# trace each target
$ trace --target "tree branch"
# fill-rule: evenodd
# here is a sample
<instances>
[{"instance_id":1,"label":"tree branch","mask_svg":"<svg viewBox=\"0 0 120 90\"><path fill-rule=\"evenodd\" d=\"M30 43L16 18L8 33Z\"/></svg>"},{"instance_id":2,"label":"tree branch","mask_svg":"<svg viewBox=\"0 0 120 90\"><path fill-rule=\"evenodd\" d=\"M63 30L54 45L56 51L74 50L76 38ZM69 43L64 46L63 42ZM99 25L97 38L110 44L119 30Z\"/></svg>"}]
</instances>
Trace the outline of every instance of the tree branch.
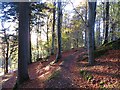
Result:
<instances>
[{"instance_id":1,"label":"tree branch","mask_svg":"<svg viewBox=\"0 0 120 90\"><path fill-rule=\"evenodd\" d=\"M75 8L73 4L74 3L70 1L72 0L69 0L73 7L73 8L76 12L81 18L86 27L88 26L86 22L86 20L85 22L82 16Z\"/></svg>"}]
</instances>

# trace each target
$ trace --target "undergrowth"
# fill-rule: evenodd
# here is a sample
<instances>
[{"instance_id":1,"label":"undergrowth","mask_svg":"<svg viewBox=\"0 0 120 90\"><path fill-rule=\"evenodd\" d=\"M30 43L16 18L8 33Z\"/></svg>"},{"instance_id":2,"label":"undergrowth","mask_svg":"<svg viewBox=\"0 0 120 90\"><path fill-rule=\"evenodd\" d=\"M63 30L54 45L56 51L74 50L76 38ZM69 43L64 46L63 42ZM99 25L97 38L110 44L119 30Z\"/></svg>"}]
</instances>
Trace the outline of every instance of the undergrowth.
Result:
<instances>
[{"instance_id":1,"label":"undergrowth","mask_svg":"<svg viewBox=\"0 0 120 90\"><path fill-rule=\"evenodd\" d=\"M95 50L94 54L95 58L99 57L103 55L109 50L115 50L120 49L120 39L118 39L118 40L110 42L100 46L99 48Z\"/></svg>"}]
</instances>

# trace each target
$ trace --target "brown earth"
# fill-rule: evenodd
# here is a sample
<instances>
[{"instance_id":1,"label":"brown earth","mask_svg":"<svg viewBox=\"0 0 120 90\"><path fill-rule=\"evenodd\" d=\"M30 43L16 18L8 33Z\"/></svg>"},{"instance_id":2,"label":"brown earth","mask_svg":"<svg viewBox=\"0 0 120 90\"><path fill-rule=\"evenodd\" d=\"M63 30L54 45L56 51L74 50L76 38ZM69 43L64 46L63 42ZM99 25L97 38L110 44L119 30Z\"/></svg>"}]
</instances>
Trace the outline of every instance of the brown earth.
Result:
<instances>
[{"instance_id":1,"label":"brown earth","mask_svg":"<svg viewBox=\"0 0 120 90\"><path fill-rule=\"evenodd\" d=\"M120 88L120 50L110 50L107 52L102 56L96 59L96 62L94 66L89 66L87 60L82 60L82 59L86 53L86 50L82 48L80 48L75 50L75 49L65 52L62 53L62 57L58 63L53 63L53 62L55 59L55 55L51 56L47 62L41 62L41 61L33 63L34 64L29 65L29 74L30 80L27 81L20 86L20 88L25 89L31 89L31 88L36 89L40 89L55 88L64 88L68 89L72 88L90 89L103 89L101 88L108 89L115 89L119 90ZM7 75L11 75L10 77L4 76L2 81L5 81L3 80L8 79L7 81L3 82L3 89L8 88L8 89L12 89L14 87L16 79L16 72Z\"/></svg>"}]
</instances>

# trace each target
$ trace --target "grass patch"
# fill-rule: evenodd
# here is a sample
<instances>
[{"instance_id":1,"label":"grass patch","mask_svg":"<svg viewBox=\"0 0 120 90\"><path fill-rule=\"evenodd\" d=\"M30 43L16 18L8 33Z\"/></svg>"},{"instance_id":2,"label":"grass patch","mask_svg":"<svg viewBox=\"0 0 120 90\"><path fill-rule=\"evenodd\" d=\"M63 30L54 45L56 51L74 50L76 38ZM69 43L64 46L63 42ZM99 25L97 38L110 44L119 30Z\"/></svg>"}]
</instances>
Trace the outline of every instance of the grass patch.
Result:
<instances>
[{"instance_id":1,"label":"grass patch","mask_svg":"<svg viewBox=\"0 0 120 90\"><path fill-rule=\"evenodd\" d=\"M91 81L93 78L93 76L85 71L86 70L80 70L80 75L82 75L85 80Z\"/></svg>"},{"instance_id":2,"label":"grass patch","mask_svg":"<svg viewBox=\"0 0 120 90\"><path fill-rule=\"evenodd\" d=\"M85 70L80 70L80 74L83 76L87 74Z\"/></svg>"},{"instance_id":3,"label":"grass patch","mask_svg":"<svg viewBox=\"0 0 120 90\"><path fill-rule=\"evenodd\" d=\"M90 81L93 79L93 76L89 74L86 76L86 78L89 82Z\"/></svg>"},{"instance_id":4,"label":"grass patch","mask_svg":"<svg viewBox=\"0 0 120 90\"><path fill-rule=\"evenodd\" d=\"M106 82L101 81L99 84L103 86L105 83Z\"/></svg>"},{"instance_id":5,"label":"grass patch","mask_svg":"<svg viewBox=\"0 0 120 90\"><path fill-rule=\"evenodd\" d=\"M103 86L100 86L100 90L109 90L109 89Z\"/></svg>"},{"instance_id":6,"label":"grass patch","mask_svg":"<svg viewBox=\"0 0 120 90\"><path fill-rule=\"evenodd\" d=\"M102 81L98 84L100 85L100 90L109 90L104 86L105 82L103 81Z\"/></svg>"}]
</instances>

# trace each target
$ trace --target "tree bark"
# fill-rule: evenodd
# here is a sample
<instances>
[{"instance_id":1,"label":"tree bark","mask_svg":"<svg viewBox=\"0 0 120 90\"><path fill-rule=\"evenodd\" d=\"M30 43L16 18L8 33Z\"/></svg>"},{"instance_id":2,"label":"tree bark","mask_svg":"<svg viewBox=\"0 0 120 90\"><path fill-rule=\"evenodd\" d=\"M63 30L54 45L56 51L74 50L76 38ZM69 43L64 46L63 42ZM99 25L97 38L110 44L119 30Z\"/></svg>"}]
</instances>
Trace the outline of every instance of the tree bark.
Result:
<instances>
[{"instance_id":1,"label":"tree bark","mask_svg":"<svg viewBox=\"0 0 120 90\"><path fill-rule=\"evenodd\" d=\"M9 57L8 59L9 55L8 57L9 53L9 44L7 40L6 39L7 43L6 41L7 45L7 49L6 47L7 51L6 52L6 56L5 69L5 74L9 73L8 72L8 61Z\"/></svg>"},{"instance_id":2,"label":"tree bark","mask_svg":"<svg viewBox=\"0 0 120 90\"><path fill-rule=\"evenodd\" d=\"M30 54L30 61L27 63L30 64L32 63L32 53L31 48L32 50L31 45L31 31L30 26L31 14L31 7L29 10L29 36L30 48L29 46L30 50L29 48L30 52L29 50Z\"/></svg>"},{"instance_id":3,"label":"tree bark","mask_svg":"<svg viewBox=\"0 0 120 90\"><path fill-rule=\"evenodd\" d=\"M19 48L18 53L18 85L22 84L23 82L29 79L28 70L28 62L30 58L30 55L29 48L30 50L29 45L30 45L29 38L30 37L29 34L30 36L29 32L30 34L29 29L29 9L28 11L29 7L29 3L27 2L23 2L19 3L19 30L18 41L19 39L18 48Z\"/></svg>"},{"instance_id":4,"label":"tree bark","mask_svg":"<svg viewBox=\"0 0 120 90\"><path fill-rule=\"evenodd\" d=\"M88 2L89 6L89 14L88 19L89 17L88 22L88 34L89 34L88 38L89 36L88 41L88 61L90 65L93 65L94 63L94 34L93 36L94 32L95 21L96 13L96 2Z\"/></svg>"},{"instance_id":5,"label":"tree bark","mask_svg":"<svg viewBox=\"0 0 120 90\"><path fill-rule=\"evenodd\" d=\"M98 42L98 46L101 45L101 37L100 33L101 35L100 30L100 19L98 22L98 40L97 40Z\"/></svg>"},{"instance_id":6,"label":"tree bark","mask_svg":"<svg viewBox=\"0 0 120 90\"><path fill-rule=\"evenodd\" d=\"M106 2L106 26L105 37L104 44L108 43L108 35L109 23L109 2L110 1Z\"/></svg>"},{"instance_id":7,"label":"tree bark","mask_svg":"<svg viewBox=\"0 0 120 90\"><path fill-rule=\"evenodd\" d=\"M33 63L32 62L32 56L31 45L31 34L29 32L30 40L29 38L30 46L29 48L30 52L29 50L30 54L30 59L28 63L29 64ZM30 31L30 28L29 29Z\"/></svg>"},{"instance_id":8,"label":"tree bark","mask_svg":"<svg viewBox=\"0 0 120 90\"><path fill-rule=\"evenodd\" d=\"M31 9L29 5L28 13L29 13L28 19L29 17L29 46L28 44L30 56L28 62L28 64L31 64L32 62L32 58L31 45L31 35L30 31L31 33L30 26L30 21L31 17L30 12L31 14ZM28 4L30 5L30 3Z\"/></svg>"},{"instance_id":9,"label":"tree bark","mask_svg":"<svg viewBox=\"0 0 120 90\"><path fill-rule=\"evenodd\" d=\"M62 57L61 48L61 34L62 20L62 11L61 4L61 0L58 0L58 19L57 28L58 42L58 49L57 53L56 62L58 62L58 60Z\"/></svg>"},{"instance_id":10,"label":"tree bark","mask_svg":"<svg viewBox=\"0 0 120 90\"><path fill-rule=\"evenodd\" d=\"M51 17L47 16L47 53L48 51L47 57L49 57L49 34L48 36L49 32L49 24L48 26L49 22L49 18Z\"/></svg>"},{"instance_id":11,"label":"tree bark","mask_svg":"<svg viewBox=\"0 0 120 90\"><path fill-rule=\"evenodd\" d=\"M105 3L103 1L102 5L103 3L103 41L102 39L103 43L101 44L104 44L105 32L105 26L106 28L105 23L105 8L104 10L105 6Z\"/></svg>"},{"instance_id":12,"label":"tree bark","mask_svg":"<svg viewBox=\"0 0 120 90\"><path fill-rule=\"evenodd\" d=\"M54 53L54 49L55 39L55 21L56 11L55 7L56 9L56 3L54 2L53 15L53 20L52 33L52 44L51 55L55 54Z\"/></svg>"},{"instance_id":13,"label":"tree bark","mask_svg":"<svg viewBox=\"0 0 120 90\"><path fill-rule=\"evenodd\" d=\"M85 28L85 48L87 48L87 35L88 35L87 32L88 31L87 28ZM87 2L86 2L86 13L85 13L85 21L87 25L87 8L88 6L87 6ZM85 27L86 27L86 26Z\"/></svg>"}]
</instances>

